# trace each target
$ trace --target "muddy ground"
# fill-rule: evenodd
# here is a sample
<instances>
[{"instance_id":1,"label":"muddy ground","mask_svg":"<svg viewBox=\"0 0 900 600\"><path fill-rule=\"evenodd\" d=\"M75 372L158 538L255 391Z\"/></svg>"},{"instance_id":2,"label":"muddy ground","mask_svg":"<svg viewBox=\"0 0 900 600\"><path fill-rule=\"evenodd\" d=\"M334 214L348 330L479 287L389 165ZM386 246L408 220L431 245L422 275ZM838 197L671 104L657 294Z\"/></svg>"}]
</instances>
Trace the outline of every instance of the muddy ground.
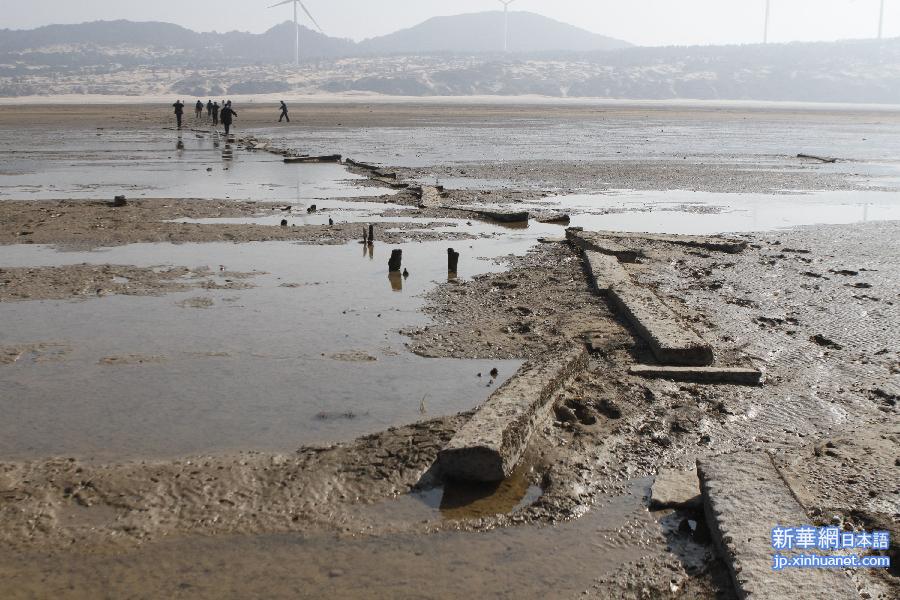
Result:
<instances>
[{"instance_id":1,"label":"muddy ground","mask_svg":"<svg viewBox=\"0 0 900 600\"><path fill-rule=\"evenodd\" d=\"M749 249L729 255L635 236L627 242L641 250L641 260L626 267L637 282L651 288L714 348L718 364L759 367L766 377L763 387L688 384L640 379L627 373L631 364L653 362L648 350L589 286L580 255L565 242L550 240L523 257L507 257L508 271L443 283L426 297L431 325L404 330L410 351L429 357L539 360L546 352L575 343L591 343L591 366L560 390L553 420L531 440L522 471L499 488L471 488L443 481L434 465L437 452L470 415L445 416L344 443L281 455L257 452L101 465L74 457L0 463L0 578L9 597L32 597L51 591L69 597L92 597L91 575L107 570L134 574L136 565L161 559L170 541L198 539L210 573L192 573L184 546L150 583L124 576L122 586L101 576L108 588L139 596L222 597L267 589L274 597L332 590L335 597L350 597L361 590L343 583L368 564L334 563L320 581L301 560L280 575L276 588L222 572L229 550L260 536L337 536L348 548L359 541L444 540L457 532L513 532L580 522L632 493L641 510L616 522L580 560L588 565L602 554L621 556L620 564L592 572L588 580L556 581L548 588L526 587L535 597L658 598L731 598L734 592L723 563L715 554L702 512L694 509L647 510L650 484L660 469L690 469L698 458L740 449L770 452L812 522L891 530L895 565L900 534L898 383L900 376L900 225L892 222L822 227L748 235ZM102 202L21 202L0 204L0 243L92 247L156 241L179 242L293 240L309 243L340 243L359 238L359 224L286 228L245 225L180 225L169 219L270 214L279 207L200 200L140 200L115 209ZM73 267L0 270L0 301L80 297L106 293L156 294L218 284L220 277L176 267L163 272L126 266ZM854 188L846 176L770 168L698 165L660 170L625 164L609 165L601 179L716 191ZM539 181L595 179L598 173L580 165L549 164L544 172L531 172L521 189L498 194L507 201L518 192L532 199L549 192ZM318 110L315 118L333 124L390 123L426 113L373 109L375 117L341 107ZM853 578L865 599L900 596L897 568L889 572L855 572ZM443 488L443 507L434 514L392 515L392 503ZM78 114L108 127L156 125L157 115L142 116L135 124L92 107ZM51 361L64 346L2 348L0 365L27 354ZM429 568L412 559L391 571L401 587ZM497 166L483 165L465 173L448 168L445 174L495 176ZM404 554L380 547L367 560L391 562ZM457 201L485 200L490 194L459 191L450 194ZM40 108L48 119L65 118L69 109ZM249 274L235 273L228 285L253 285ZM427 219L459 214L431 208L421 212ZM391 588L379 583L371 597L389 597ZM391 233L388 242L428 237ZM0 125L16 116L4 107ZM269 118L254 108L247 120ZM503 116L485 107L484 120Z\"/></svg>"},{"instance_id":2,"label":"muddy ground","mask_svg":"<svg viewBox=\"0 0 900 600\"><path fill-rule=\"evenodd\" d=\"M530 506L508 516L460 514L458 518L385 525L379 513L360 509L441 482L432 468L437 452L467 415L395 429L347 445L299 450L296 454L199 457L172 462L96 465L65 458L0 467L0 529L5 547L25 555L76 545L82 551L107 552L111 546L132 548L175 535L240 535L326 531L384 536L454 529L480 530L526 523L552 523L578 518L600 497L623 492L629 481L654 475L662 468L688 469L698 457L749 447L774 453L812 519L890 529L898 540L896 476L898 439L896 378L900 370L900 349L886 323L898 323L897 244L864 251L866 238L898 239L897 224L815 229L750 237L752 248L739 255L711 253L639 240L647 258L632 268L633 275L657 289L712 344L723 363L763 367L766 379L764 387L706 386L642 380L626 374L628 365L651 360L647 351L590 291L578 256L566 243L545 244L510 265L510 271L443 286L429 296L429 310L440 324L409 332L411 349L429 355L492 358L510 356L538 357L554 346L576 342L588 333L596 350L589 371L569 384L560 395L556 422L542 431L530 444L527 478L544 493ZM653 521L636 525L649 549L692 544L684 561L652 551L650 562L625 569L590 590L597 597L641 597L645 588L653 596L711 597L728 589L699 513L682 510L673 517L699 525L676 527L661 539ZM893 575L860 573L858 582L875 597L887 598L898 589Z\"/></svg>"},{"instance_id":3,"label":"muddy ground","mask_svg":"<svg viewBox=\"0 0 900 600\"><path fill-rule=\"evenodd\" d=\"M30 243L51 245L65 249L88 249L136 243L182 243L286 241L320 244L340 244L362 239L364 224L337 221L332 225L295 225L290 203L257 203L175 199L154 200L134 200L122 207L112 207L110 202L48 201L23 201L0 203L0 244ZM390 231L378 231L379 241L392 244L439 239L466 239L471 236L428 232L437 225L428 223L400 223L391 223ZM289 221L287 227L256 225L177 223L172 221L183 219L250 217L257 216L279 216ZM414 204L418 199L411 194L400 197L387 196L380 202L396 204ZM359 201L373 202L379 199L365 198ZM327 215L330 211L324 210L316 214Z\"/></svg>"}]
</instances>

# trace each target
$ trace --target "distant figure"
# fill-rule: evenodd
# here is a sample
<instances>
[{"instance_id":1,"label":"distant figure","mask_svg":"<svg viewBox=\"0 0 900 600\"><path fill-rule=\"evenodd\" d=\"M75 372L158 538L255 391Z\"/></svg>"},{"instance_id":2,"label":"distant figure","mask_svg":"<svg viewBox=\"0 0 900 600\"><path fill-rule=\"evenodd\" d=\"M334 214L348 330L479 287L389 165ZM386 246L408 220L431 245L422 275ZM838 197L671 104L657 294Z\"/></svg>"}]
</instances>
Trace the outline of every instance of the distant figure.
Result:
<instances>
[{"instance_id":1,"label":"distant figure","mask_svg":"<svg viewBox=\"0 0 900 600\"><path fill-rule=\"evenodd\" d=\"M281 115L278 122L282 122L283 118L290 122L290 119L288 113L288 108L285 102L281 100L280 105Z\"/></svg>"},{"instance_id":2,"label":"distant figure","mask_svg":"<svg viewBox=\"0 0 900 600\"><path fill-rule=\"evenodd\" d=\"M174 113L176 116L177 125L178 129L182 129L182 121L183 113L185 105L179 99L175 104L173 104L174 109Z\"/></svg>"},{"instance_id":3,"label":"distant figure","mask_svg":"<svg viewBox=\"0 0 900 600\"><path fill-rule=\"evenodd\" d=\"M211 118L212 114L213 103L211 99L207 101L206 107L207 120L208 122Z\"/></svg>"},{"instance_id":4,"label":"distant figure","mask_svg":"<svg viewBox=\"0 0 900 600\"><path fill-rule=\"evenodd\" d=\"M214 127L219 125L219 117L220 107L218 102L213 103L211 108L212 120Z\"/></svg>"},{"instance_id":5,"label":"distant figure","mask_svg":"<svg viewBox=\"0 0 900 600\"><path fill-rule=\"evenodd\" d=\"M233 117L237 117L237 113L232 109L230 99L221 110L220 115L221 121L225 129L225 136L229 135L231 126L233 121Z\"/></svg>"},{"instance_id":6,"label":"distant figure","mask_svg":"<svg viewBox=\"0 0 900 600\"><path fill-rule=\"evenodd\" d=\"M200 120L202 117L203 108L203 104L201 100L198 99L195 106L195 116L197 120Z\"/></svg>"}]
</instances>

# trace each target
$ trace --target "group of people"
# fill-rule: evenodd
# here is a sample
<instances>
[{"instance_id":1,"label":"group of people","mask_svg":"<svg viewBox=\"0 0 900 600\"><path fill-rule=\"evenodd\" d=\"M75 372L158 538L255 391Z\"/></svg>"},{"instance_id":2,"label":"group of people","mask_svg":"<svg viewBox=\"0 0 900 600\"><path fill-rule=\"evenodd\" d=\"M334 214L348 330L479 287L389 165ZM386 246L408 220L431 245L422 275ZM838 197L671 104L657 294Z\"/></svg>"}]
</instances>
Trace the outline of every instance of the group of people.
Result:
<instances>
[{"instance_id":1,"label":"group of people","mask_svg":"<svg viewBox=\"0 0 900 600\"><path fill-rule=\"evenodd\" d=\"M205 107L207 120L212 122L213 126L217 126L221 123L224 126L226 135L230 133L230 129L233 122L233 118L237 116L237 112L233 110L231 101L222 101L222 105L211 100L204 106L201 100L198 100L195 106L195 118L198 120L202 118ZM182 128L185 105L180 99L173 104L178 129Z\"/></svg>"},{"instance_id":2,"label":"group of people","mask_svg":"<svg viewBox=\"0 0 900 600\"><path fill-rule=\"evenodd\" d=\"M198 99L195 105L195 119L198 120L202 119L205 107L207 121L211 121L215 128L221 123L225 130L225 135L229 134L233 122L233 118L237 116L237 112L233 110L231 101L222 101L221 107L218 102L215 102L209 99L204 108L202 101ZM178 129L182 128L185 105L180 99L173 105ZM288 114L288 108L285 102L281 100L280 107L281 114L278 122L281 122L285 119L290 123L290 118Z\"/></svg>"}]
</instances>

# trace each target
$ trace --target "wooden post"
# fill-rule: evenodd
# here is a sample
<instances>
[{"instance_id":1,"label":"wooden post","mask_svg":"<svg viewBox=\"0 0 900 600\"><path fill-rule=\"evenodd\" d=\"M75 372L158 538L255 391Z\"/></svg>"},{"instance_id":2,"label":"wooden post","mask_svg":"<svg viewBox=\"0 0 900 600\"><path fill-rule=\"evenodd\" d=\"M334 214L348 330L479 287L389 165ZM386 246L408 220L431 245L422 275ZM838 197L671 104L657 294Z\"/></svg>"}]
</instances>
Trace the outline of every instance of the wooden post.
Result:
<instances>
[{"instance_id":1,"label":"wooden post","mask_svg":"<svg viewBox=\"0 0 900 600\"><path fill-rule=\"evenodd\" d=\"M460 254L453 249L454 248L449 248L447 252L448 252L448 272L455 274L457 271Z\"/></svg>"},{"instance_id":2,"label":"wooden post","mask_svg":"<svg viewBox=\"0 0 900 600\"><path fill-rule=\"evenodd\" d=\"M389 262L389 272L400 272L402 264L402 250L396 249L391 251L392 253Z\"/></svg>"}]
</instances>

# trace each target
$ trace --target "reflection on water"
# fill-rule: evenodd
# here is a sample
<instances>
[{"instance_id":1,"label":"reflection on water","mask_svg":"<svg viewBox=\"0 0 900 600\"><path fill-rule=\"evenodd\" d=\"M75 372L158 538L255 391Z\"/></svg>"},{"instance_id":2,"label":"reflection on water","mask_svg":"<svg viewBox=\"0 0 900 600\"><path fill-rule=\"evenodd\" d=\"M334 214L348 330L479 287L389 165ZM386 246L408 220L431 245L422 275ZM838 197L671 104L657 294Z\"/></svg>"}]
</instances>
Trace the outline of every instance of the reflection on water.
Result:
<instances>
[{"instance_id":1,"label":"reflection on water","mask_svg":"<svg viewBox=\"0 0 900 600\"><path fill-rule=\"evenodd\" d=\"M15 395L0 394L0 456L10 458L68 454L121 457L141 455L173 455L244 448L288 450L301 445L343 439L418 420L421 397L428 393L430 414L452 414L481 404L491 392L476 375L497 366L496 361L431 360L409 355L398 330L428 322L420 313L421 295L446 278L446 244L435 242L400 246L412 276L395 280L405 293L395 293L385 282L390 246L378 243L365 248L362 261L355 243L342 246L315 246L279 242L243 244L139 244L89 252L55 252L46 247L21 245L4 248L2 266L78 264L184 265L210 268L210 281L224 283L219 264L229 271L258 273L247 281L257 286L247 290L203 289L157 297L110 296L77 302L63 301L0 303L0 345L56 343L70 350L54 362L21 361L1 368L5 389L16 389ZM468 276L502 269L501 265L477 257L526 251L532 241L473 240L473 248L460 259L460 271ZM348 412L358 416L351 420L320 420L315 415ZM507 374L516 371L517 361L500 368ZM362 354L377 360L353 360Z\"/></svg>"},{"instance_id":2,"label":"reflection on water","mask_svg":"<svg viewBox=\"0 0 900 600\"><path fill-rule=\"evenodd\" d=\"M404 280L402 274L399 272L389 272L388 277L390 284L391 290L394 292L403 292L403 282Z\"/></svg>"},{"instance_id":3,"label":"reflection on water","mask_svg":"<svg viewBox=\"0 0 900 600\"><path fill-rule=\"evenodd\" d=\"M571 213L571 226L595 230L703 235L720 233L762 231L799 226L821 224L842 224L900 219L900 196L890 192L859 191L817 192L779 195L695 192L674 190L662 192L619 191L605 194L573 195L550 198L534 208L552 208Z\"/></svg>"},{"instance_id":4,"label":"reflection on water","mask_svg":"<svg viewBox=\"0 0 900 600\"><path fill-rule=\"evenodd\" d=\"M134 142L140 150L122 148L119 143L78 148L78 140L61 139L58 147L39 137L28 140L27 150L12 153L0 163L0 200L95 199L125 194L132 198L208 198L263 201L286 200L302 201L329 198L377 196L395 193L380 187L364 187L354 184L366 178L351 173L339 164L309 164L285 165L281 156L237 149L227 142L218 152L218 142L209 137L178 138L173 152L170 139L165 146L156 147L151 142L159 132L130 132L138 138Z\"/></svg>"}]
</instances>

